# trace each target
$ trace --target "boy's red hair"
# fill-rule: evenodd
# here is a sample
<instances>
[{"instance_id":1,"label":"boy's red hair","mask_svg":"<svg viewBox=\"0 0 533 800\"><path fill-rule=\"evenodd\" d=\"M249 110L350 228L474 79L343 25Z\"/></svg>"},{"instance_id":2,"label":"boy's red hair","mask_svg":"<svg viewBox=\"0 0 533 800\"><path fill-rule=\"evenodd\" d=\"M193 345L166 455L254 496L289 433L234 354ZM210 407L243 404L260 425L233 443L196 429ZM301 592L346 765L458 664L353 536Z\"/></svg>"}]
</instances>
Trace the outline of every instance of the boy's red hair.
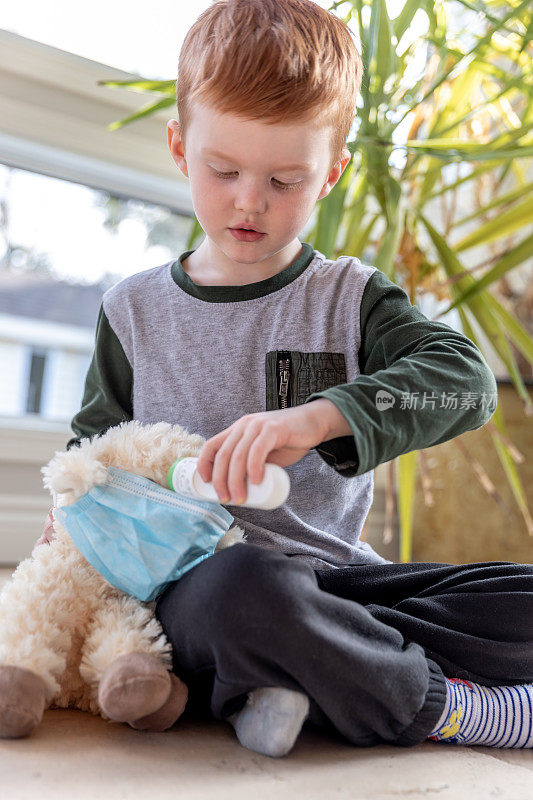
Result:
<instances>
[{"instance_id":1,"label":"boy's red hair","mask_svg":"<svg viewBox=\"0 0 533 800\"><path fill-rule=\"evenodd\" d=\"M349 29L340 19L310 0L216 0L198 18L186 34L179 56L177 87L177 108L183 142L190 124L193 100L197 99L221 113L229 113L248 119L258 119L266 124L304 122L332 128L330 169L341 158L355 113L356 99L362 76L362 62Z\"/></svg>"}]
</instances>

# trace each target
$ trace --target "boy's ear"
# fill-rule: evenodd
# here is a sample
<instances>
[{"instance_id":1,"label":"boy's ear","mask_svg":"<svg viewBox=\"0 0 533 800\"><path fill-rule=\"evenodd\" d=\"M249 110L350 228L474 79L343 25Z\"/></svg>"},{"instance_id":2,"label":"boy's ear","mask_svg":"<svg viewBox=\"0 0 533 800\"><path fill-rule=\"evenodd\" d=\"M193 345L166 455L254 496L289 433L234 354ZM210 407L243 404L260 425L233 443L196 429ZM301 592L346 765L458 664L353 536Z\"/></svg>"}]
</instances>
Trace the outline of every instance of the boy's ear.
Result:
<instances>
[{"instance_id":1,"label":"boy's ear","mask_svg":"<svg viewBox=\"0 0 533 800\"><path fill-rule=\"evenodd\" d=\"M174 119L172 119L167 122L167 139L169 150L174 161L185 176L188 177L187 165L180 133L180 125L178 121Z\"/></svg>"},{"instance_id":2,"label":"boy's ear","mask_svg":"<svg viewBox=\"0 0 533 800\"><path fill-rule=\"evenodd\" d=\"M351 156L350 152L345 146L341 157L334 165L329 173L317 199L317 201L328 195L340 178L350 160Z\"/></svg>"}]
</instances>

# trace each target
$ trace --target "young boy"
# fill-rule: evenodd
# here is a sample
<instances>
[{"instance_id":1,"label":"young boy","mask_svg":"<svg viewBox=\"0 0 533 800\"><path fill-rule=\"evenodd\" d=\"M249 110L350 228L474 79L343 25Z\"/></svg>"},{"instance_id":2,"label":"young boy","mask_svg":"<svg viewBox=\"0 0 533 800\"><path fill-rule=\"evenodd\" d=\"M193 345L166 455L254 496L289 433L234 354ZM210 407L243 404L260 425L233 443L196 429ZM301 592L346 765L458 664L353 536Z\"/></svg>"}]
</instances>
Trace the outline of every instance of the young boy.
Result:
<instances>
[{"instance_id":1,"label":"young boy","mask_svg":"<svg viewBox=\"0 0 533 800\"><path fill-rule=\"evenodd\" d=\"M394 564L379 556L359 535L372 502L374 467L403 453L434 445L484 425L494 412L497 384L475 344L444 324L427 320L384 273L349 256L331 260L298 238L316 203L331 191L350 160L345 146L361 78L361 62L346 25L310 0L221 0L211 5L189 30L181 51L177 89L179 120L167 123L170 155L189 180L195 213L206 235L199 247L164 265L123 280L104 294L81 410L73 417L70 446L123 420L175 422L207 438L197 466L246 532L247 540L205 560L159 596L156 612L174 648L174 671L189 685L191 705L232 723L243 746L276 757L290 751L306 718L362 747L385 742L408 747L428 739L513 748L533 747L533 566L502 562L456 565L432 563ZM260 482L265 461L288 467L292 489L286 504L272 511L242 508L247 479Z\"/></svg>"}]
</instances>

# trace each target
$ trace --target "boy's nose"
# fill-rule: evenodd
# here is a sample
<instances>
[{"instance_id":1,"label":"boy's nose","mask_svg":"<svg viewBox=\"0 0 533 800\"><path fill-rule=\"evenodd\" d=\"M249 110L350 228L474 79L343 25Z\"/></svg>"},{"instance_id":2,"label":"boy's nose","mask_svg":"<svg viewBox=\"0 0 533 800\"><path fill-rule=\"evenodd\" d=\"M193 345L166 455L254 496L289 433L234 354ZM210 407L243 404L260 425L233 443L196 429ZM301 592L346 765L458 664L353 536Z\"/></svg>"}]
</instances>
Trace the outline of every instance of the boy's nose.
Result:
<instances>
[{"instance_id":1,"label":"boy's nose","mask_svg":"<svg viewBox=\"0 0 533 800\"><path fill-rule=\"evenodd\" d=\"M248 184L240 186L236 191L235 207L244 218L249 217L256 219L258 215L264 214L266 210L266 202L264 198L264 189L257 184ZM261 224L258 219L257 226L262 230Z\"/></svg>"}]
</instances>

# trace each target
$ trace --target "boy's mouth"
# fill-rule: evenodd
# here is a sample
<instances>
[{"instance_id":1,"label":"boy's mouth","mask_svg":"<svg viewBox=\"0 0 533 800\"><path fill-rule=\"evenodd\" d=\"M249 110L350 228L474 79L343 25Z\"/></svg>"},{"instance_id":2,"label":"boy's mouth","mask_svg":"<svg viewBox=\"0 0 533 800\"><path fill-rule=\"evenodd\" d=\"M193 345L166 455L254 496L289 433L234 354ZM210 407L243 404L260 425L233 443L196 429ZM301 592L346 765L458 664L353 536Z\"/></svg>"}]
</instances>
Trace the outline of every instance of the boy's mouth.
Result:
<instances>
[{"instance_id":1,"label":"boy's mouth","mask_svg":"<svg viewBox=\"0 0 533 800\"><path fill-rule=\"evenodd\" d=\"M258 241L259 239L263 238L266 234L260 231L253 229L233 228L229 228L230 231L233 237L241 241L250 242Z\"/></svg>"},{"instance_id":2,"label":"boy's mouth","mask_svg":"<svg viewBox=\"0 0 533 800\"><path fill-rule=\"evenodd\" d=\"M254 226L244 225L238 225L231 228L229 229L236 230L246 230L253 231L259 233L263 233L261 230Z\"/></svg>"}]
</instances>

